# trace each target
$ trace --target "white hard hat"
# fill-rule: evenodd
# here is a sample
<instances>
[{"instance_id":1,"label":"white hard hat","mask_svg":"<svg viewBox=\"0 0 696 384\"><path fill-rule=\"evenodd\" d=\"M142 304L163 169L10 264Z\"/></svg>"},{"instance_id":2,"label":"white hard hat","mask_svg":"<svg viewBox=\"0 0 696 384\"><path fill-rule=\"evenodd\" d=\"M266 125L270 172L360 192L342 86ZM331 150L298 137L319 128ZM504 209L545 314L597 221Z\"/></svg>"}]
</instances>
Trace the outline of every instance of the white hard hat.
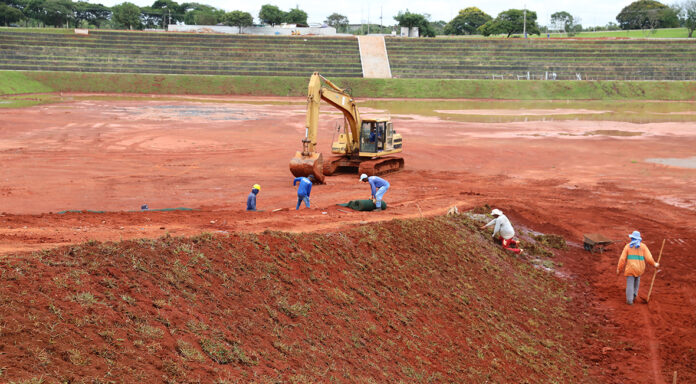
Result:
<instances>
[{"instance_id":1,"label":"white hard hat","mask_svg":"<svg viewBox=\"0 0 696 384\"><path fill-rule=\"evenodd\" d=\"M497 215L499 216L503 214L503 212L501 210L497 209L493 209L491 213L491 215Z\"/></svg>"},{"instance_id":2,"label":"white hard hat","mask_svg":"<svg viewBox=\"0 0 696 384\"><path fill-rule=\"evenodd\" d=\"M361 181L365 179L369 177L367 175L363 173L362 175L361 173L360 180Z\"/></svg>"}]
</instances>

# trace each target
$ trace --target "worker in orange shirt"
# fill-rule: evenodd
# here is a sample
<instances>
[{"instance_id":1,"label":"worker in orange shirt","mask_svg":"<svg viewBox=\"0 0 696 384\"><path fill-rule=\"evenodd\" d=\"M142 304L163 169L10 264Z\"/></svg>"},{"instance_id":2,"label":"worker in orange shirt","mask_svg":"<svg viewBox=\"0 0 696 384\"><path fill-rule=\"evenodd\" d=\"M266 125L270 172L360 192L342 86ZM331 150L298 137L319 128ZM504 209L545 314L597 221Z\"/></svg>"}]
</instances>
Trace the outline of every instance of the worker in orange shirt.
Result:
<instances>
[{"instance_id":1,"label":"worker in orange shirt","mask_svg":"<svg viewBox=\"0 0 696 384\"><path fill-rule=\"evenodd\" d=\"M659 267L659 263L655 262L647 246L643 244L640 232L635 231L629 235L630 241L624 248L619 260L617 268L617 276L625 266L624 274L626 277L626 303L632 306L638 293L641 275L645 272L645 261L657 268Z\"/></svg>"}]
</instances>

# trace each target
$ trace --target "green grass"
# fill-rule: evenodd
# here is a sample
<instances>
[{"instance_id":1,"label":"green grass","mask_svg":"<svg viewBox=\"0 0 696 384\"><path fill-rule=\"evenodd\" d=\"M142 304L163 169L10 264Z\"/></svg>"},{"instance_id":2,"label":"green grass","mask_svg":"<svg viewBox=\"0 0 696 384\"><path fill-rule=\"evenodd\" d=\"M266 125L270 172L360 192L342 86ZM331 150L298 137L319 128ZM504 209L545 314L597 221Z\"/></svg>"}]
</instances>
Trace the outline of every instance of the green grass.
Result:
<instances>
[{"instance_id":1,"label":"green grass","mask_svg":"<svg viewBox=\"0 0 696 384\"><path fill-rule=\"evenodd\" d=\"M75 34L74 28L24 28L4 27L0 27L0 32L6 31L11 32L26 32L41 33L64 34Z\"/></svg>"},{"instance_id":2,"label":"green grass","mask_svg":"<svg viewBox=\"0 0 696 384\"><path fill-rule=\"evenodd\" d=\"M616 37L635 38L688 38L688 30L685 28L664 28L666 29L646 30L620 30L616 31L580 32L573 37L590 38ZM470 36L438 36L438 38L485 38L481 35L472 35ZM568 37L567 34L551 33L551 38ZM539 35L527 35L531 38L547 38L546 32ZM523 34L513 34L510 38L521 38ZM505 38L505 35L496 35L495 36L491 36L488 38Z\"/></svg>"},{"instance_id":3,"label":"green grass","mask_svg":"<svg viewBox=\"0 0 696 384\"><path fill-rule=\"evenodd\" d=\"M696 83L685 81L547 81L400 79L339 78L334 80L338 86L351 88L355 97L388 98L449 98L544 100L696 100ZM232 95L274 96L286 96L305 97L309 75L305 77L255 76L154 75L56 72L43 71L29 72L0 71L0 84L4 84L4 79L15 79L15 93L44 92L91 92L149 94ZM27 83L19 82L19 79L26 79ZM14 93L7 90L6 94Z\"/></svg>"},{"instance_id":4,"label":"green grass","mask_svg":"<svg viewBox=\"0 0 696 384\"><path fill-rule=\"evenodd\" d=\"M0 96L0 109L7 108L22 108L45 104L56 103L60 102L61 98L57 95L51 94L19 94L21 95Z\"/></svg>"},{"instance_id":5,"label":"green grass","mask_svg":"<svg viewBox=\"0 0 696 384\"><path fill-rule=\"evenodd\" d=\"M581 32L573 37L590 38L619 37L634 38L688 38L688 30L685 28L666 28L668 29L645 30L630 30L610 31L588 32ZM567 37L566 34L551 33L551 37ZM541 36L532 36L536 38L540 37L546 38L546 34L542 34Z\"/></svg>"},{"instance_id":6,"label":"green grass","mask_svg":"<svg viewBox=\"0 0 696 384\"><path fill-rule=\"evenodd\" d=\"M12 71L0 71L0 95L32 93L40 93L51 92L54 90L41 82L34 80L29 77L25 76L26 72Z\"/></svg>"},{"instance_id":7,"label":"green grass","mask_svg":"<svg viewBox=\"0 0 696 384\"><path fill-rule=\"evenodd\" d=\"M631 30L591 32L582 32L576 35L576 37L620 37L643 38L647 37L664 38L684 38L688 37L688 32L686 28L667 28L665 29L657 29L652 34L650 30ZM74 34L74 28L16 28L0 27L0 32L5 31L42 33L65 34ZM175 33L169 32L167 36L175 35L186 36L191 36L187 33ZM566 37L565 33L562 35L555 33L550 37ZM469 37L476 37L480 38L483 36L466 36ZM537 35L529 35L532 37L537 38ZM541 37L546 37L546 34L542 34ZM440 36L446 38L450 36Z\"/></svg>"}]
</instances>

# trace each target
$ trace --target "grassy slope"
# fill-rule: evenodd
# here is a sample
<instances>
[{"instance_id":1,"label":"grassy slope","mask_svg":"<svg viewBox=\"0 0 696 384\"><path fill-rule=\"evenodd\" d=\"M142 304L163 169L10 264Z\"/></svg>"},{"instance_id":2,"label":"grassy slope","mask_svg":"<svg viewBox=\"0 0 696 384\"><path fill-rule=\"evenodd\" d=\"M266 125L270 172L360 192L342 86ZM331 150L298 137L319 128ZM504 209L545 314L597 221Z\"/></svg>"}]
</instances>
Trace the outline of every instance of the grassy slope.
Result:
<instances>
[{"instance_id":1,"label":"grassy slope","mask_svg":"<svg viewBox=\"0 0 696 384\"><path fill-rule=\"evenodd\" d=\"M168 237L118 243L90 243L24 256L11 256L1 260L0 308L3 380L38 378L65 381L75 377L94 382L104 381L231 382L482 382L593 383L577 351L583 347L583 329L569 312L568 283L501 251L467 219L442 217L368 225L341 233L301 234L270 232L259 234L203 235L190 239Z\"/></svg>"},{"instance_id":2,"label":"grassy slope","mask_svg":"<svg viewBox=\"0 0 696 384\"><path fill-rule=\"evenodd\" d=\"M577 99L615 100L622 99L665 100L696 100L696 82L663 82L583 81L515 81L461 80L343 78L334 80L340 87L350 87L355 97L396 98L478 98L501 99ZM6 94L16 94L38 92L42 89L69 92L93 92L177 94L244 95L271 96L305 96L308 78L290 77L269 77L170 75L147 75L58 72L26 72L0 71L0 83L6 78L21 76L29 79L25 88L18 87L11 91L0 92Z\"/></svg>"},{"instance_id":3,"label":"grassy slope","mask_svg":"<svg viewBox=\"0 0 696 384\"><path fill-rule=\"evenodd\" d=\"M34 93L53 92L53 89L41 82L33 79L29 76L27 76L28 72L8 71L2 71L0 74L0 95L13 94Z\"/></svg>"},{"instance_id":4,"label":"grassy slope","mask_svg":"<svg viewBox=\"0 0 696 384\"><path fill-rule=\"evenodd\" d=\"M657 29L653 31L647 30L630 30L610 31L588 32L580 32L573 37L590 38L619 37L622 38L688 38L688 30L685 28L667 28L663 29ZM567 37L566 34L561 35L557 33L552 33L550 37ZM534 35L534 37L541 37L545 38L547 34L543 34L539 36Z\"/></svg>"},{"instance_id":5,"label":"grassy slope","mask_svg":"<svg viewBox=\"0 0 696 384\"><path fill-rule=\"evenodd\" d=\"M688 30L685 28L666 28L664 29L657 29L651 32L650 30L624 30L614 31L584 32L578 33L575 37L619 37L642 38L688 38ZM0 26L0 31L7 30L7 31L26 32L44 33L67 34L74 34L74 28L10 28ZM552 33L550 37L566 37L565 34ZM532 38L546 38L546 33L539 36L535 35L528 35ZM474 37L482 38L481 34ZM439 36L446 39L449 36ZM129 31L134 33L139 31ZM174 34L172 31L168 34Z\"/></svg>"},{"instance_id":6,"label":"grassy slope","mask_svg":"<svg viewBox=\"0 0 696 384\"><path fill-rule=\"evenodd\" d=\"M26 28L22 27L17 28L13 27L8 27L0 26L0 32L4 31L17 32L26 32L41 33L64 34L75 34L74 28L34 28L30 27Z\"/></svg>"}]
</instances>

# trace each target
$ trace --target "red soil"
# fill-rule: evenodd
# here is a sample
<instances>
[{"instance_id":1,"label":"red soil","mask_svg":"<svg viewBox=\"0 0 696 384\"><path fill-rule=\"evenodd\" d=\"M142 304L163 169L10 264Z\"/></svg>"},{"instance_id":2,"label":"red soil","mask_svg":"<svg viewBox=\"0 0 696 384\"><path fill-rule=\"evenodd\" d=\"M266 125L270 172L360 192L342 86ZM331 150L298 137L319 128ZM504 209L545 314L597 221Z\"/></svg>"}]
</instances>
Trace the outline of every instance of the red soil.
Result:
<instances>
[{"instance_id":1,"label":"red soil","mask_svg":"<svg viewBox=\"0 0 696 384\"><path fill-rule=\"evenodd\" d=\"M330 231L362 222L440 214L455 203L461 210L487 203L505 210L514 223L545 232L561 234L572 242L571 249L560 256L565 272L577 279L593 315L603 319L598 330L612 336L613 345L589 345L583 353L602 370L607 370L606 382L667 383L677 370L681 382L696 382L696 325L693 249L696 245L696 171L642 162L648 157L693 157L696 135L691 123L634 124L610 122L565 121L494 124L445 122L416 116L394 119L395 128L404 135L406 171L387 176L392 186L386 197L390 209L380 213L347 212L333 204L367 196L369 191L354 175L340 175L313 189L313 209L294 212L295 197L287 162L300 144L304 118L302 106L140 101L85 101L15 110L0 110L0 160L4 166L0 186L0 250L4 254L96 239L113 240L221 231ZM627 306L624 302L624 279L614 274L620 246L633 229L639 229L656 257L662 238L668 239L649 305ZM591 255L581 250L582 233L600 232L620 242L605 254ZM182 206L199 209L194 212L126 212L99 214L47 214L67 209L88 209L114 211L136 210L146 202L152 209ZM562 133L598 130L629 130L645 132L641 137L563 136ZM263 186L258 199L261 214L241 211L250 186L256 182ZM320 148L327 151L337 116L321 127ZM646 296L653 270L649 267L641 285L640 296ZM269 212L279 207L291 210Z\"/></svg>"},{"instance_id":2,"label":"red soil","mask_svg":"<svg viewBox=\"0 0 696 384\"><path fill-rule=\"evenodd\" d=\"M266 231L260 234L204 235L192 239L167 237L103 244L97 242L42 252L40 256L0 260L5 270L0 287L3 361L8 379L43 376L57 381L100 382L108 380L150 382L218 382L280 382L518 382L520 377L531 383L597 383L594 367L578 356L585 340L600 346L604 339L573 326L577 318L569 312L567 282L501 250L463 217L437 218L379 223L330 234L292 234ZM210 339L229 352L212 354L205 347ZM581 300L576 308L587 307Z\"/></svg>"}]
</instances>

